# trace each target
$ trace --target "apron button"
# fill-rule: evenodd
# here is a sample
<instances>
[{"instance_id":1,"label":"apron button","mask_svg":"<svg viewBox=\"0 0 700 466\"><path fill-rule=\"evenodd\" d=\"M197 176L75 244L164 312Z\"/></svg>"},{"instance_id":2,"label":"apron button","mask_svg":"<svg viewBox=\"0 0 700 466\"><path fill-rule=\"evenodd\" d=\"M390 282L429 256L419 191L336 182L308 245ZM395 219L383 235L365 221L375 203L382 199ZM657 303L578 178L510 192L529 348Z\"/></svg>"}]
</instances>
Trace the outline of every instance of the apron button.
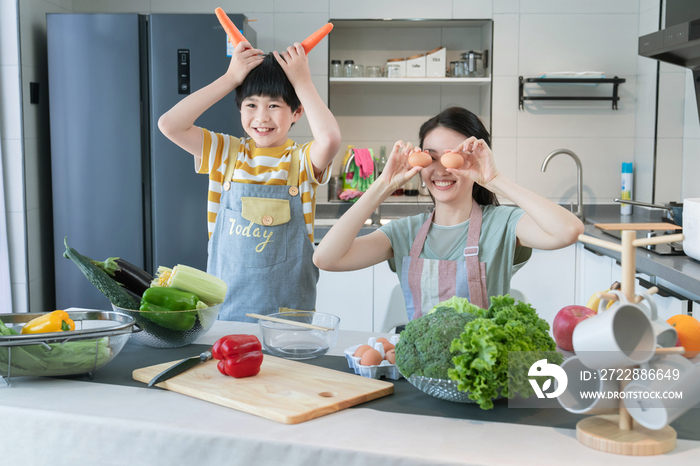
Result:
<instances>
[{"instance_id":1,"label":"apron button","mask_svg":"<svg viewBox=\"0 0 700 466\"><path fill-rule=\"evenodd\" d=\"M262 221L264 225L270 225L273 223L273 219L271 216L267 215L265 215L264 217L263 215Z\"/></svg>"},{"instance_id":2,"label":"apron button","mask_svg":"<svg viewBox=\"0 0 700 466\"><path fill-rule=\"evenodd\" d=\"M299 190L297 187L293 186L289 188L289 193L291 196L295 196L298 194Z\"/></svg>"},{"instance_id":3,"label":"apron button","mask_svg":"<svg viewBox=\"0 0 700 466\"><path fill-rule=\"evenodd\" d=\"M231 183L227 181L226 181L223 186L223 187L225 191L229 191L231 186Z\"/></svg>"}]
</instances>

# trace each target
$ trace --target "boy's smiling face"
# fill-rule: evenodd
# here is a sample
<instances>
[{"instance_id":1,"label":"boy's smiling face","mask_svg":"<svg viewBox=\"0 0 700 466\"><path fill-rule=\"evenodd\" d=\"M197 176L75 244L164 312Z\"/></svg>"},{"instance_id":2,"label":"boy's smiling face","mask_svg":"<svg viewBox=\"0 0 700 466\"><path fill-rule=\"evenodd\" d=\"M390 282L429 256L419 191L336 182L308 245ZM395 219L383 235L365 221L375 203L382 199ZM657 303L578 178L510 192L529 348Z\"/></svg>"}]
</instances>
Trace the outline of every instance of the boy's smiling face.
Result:
<instances>
[{"instance_id":1,"label":"boy's smiling face","mask_svg":"<svg viewBox=\"0 0 700 466\"><path fill-rule=\"evenodd\" d=\"M241 121L244 131L255 140L256 147L261 148L277 147L282 145L286 142L292 123L297 122L303 113L301 105L294 113L291 108L281 97L273 97L256 95L245 98L241 104Z\"/></svg>"}]
</instances>

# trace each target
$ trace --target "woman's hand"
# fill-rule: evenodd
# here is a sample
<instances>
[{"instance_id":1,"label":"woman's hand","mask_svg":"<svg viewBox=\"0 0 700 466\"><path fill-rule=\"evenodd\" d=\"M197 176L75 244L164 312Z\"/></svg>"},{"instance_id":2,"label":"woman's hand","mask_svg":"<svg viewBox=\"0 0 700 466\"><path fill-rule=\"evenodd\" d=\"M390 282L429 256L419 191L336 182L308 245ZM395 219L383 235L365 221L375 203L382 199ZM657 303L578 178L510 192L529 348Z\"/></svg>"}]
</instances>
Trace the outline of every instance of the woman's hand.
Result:
<instances>
[{"instance_id":1,"label":"woman's hand","mask_svg":"<svg viewBox=\"0 0 700 466\"><path fill-rule=\"evenodd\" d=\"M467 176L479 185L486 187L499 173L495 165L492 152L484 140L470 137L454 149L445 151L445 152L458 153L464 158L464 163L461 168L455 169L448 168L447 171L458 176Z\"/></svg>"},{"instance_id":2,"label":"woman's hand","mask_svg":"<svg viewBox=\"0 0 700 466\"><path fill-rule=\"evenodd\" d=\"M303 47L300 43L296 42L293 46L288 47L286 52L279 53L274 50L273 54L287 76L293 87L297 88L300 83L305 82L311 82L310 70L308 64L308 59L305 51Z\"/></svg>"},{"instance_id":3,"label":"woman's hand","mask_svg":"<svg viewBox=\"0 0 700 466\"><path fill-rule=\"evenodd\" d=\"M399 188L403 185L420 171L423 167L411 167L408 161L409 155L413 152L419 152L421 148L414 148L410 142L406 144L400 140L394 144L392 151L380 177L379 177L392 191Z\"/></svg>"},{"instance_id":4,"label":"woman's hand","mask_svg":"<svg viewBox=\"0 0 700 466\"><path fill-rule=\"evenodd\" d=\"M253 48L248 42L240 42L235 46L228 69L225 75L230 81L234 89L242 83L250 71L261 64L265 58L262 50Z\"/></svg>"}]
</instances>

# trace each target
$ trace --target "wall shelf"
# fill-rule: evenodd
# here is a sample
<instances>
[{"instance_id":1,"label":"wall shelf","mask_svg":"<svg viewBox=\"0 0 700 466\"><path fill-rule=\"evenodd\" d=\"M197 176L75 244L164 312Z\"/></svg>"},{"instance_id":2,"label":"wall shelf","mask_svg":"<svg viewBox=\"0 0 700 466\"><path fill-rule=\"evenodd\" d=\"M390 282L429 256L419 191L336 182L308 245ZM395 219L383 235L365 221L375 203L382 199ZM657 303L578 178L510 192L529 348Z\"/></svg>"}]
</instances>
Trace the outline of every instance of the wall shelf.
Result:
<instances>
[{"instance_id":1,"label":"wall shelf","mask_svg":"<svg viewBox=\"0 0 700 466\"><path fill-rule=\"evenodd\" d=\"M482 84L491 83L491 77L453 78L449 77L443 78L386 78L388 77L372 78L365 77L359 78L333 77L329 78L330 84L337 83L349 83L356 84L379 83L397 83L406 84L427 83L450 84L460 84L471 83Z\"/></svg>"},{"instance_id":2,"label":"wall shelf","mask_svg":"<svg viewBox=\"0 0 700 466\"><path fill-rule=\"evenodd\" d=\"M546 100L555 101L571 100L588 101L612 101L612 109L617 110L617 103L620 99L618 95L618 88L619 84L626 82L626 79L615 76L614 78L524 78L520 75L519 80L519 108L524 109L524 101ZM613 84L612 96L608 97L598 96L524 96L524 85L527 83L533 83L580 84L585 84L590 85L602 83L603 84Z\"/></svg>"}]
</instances>

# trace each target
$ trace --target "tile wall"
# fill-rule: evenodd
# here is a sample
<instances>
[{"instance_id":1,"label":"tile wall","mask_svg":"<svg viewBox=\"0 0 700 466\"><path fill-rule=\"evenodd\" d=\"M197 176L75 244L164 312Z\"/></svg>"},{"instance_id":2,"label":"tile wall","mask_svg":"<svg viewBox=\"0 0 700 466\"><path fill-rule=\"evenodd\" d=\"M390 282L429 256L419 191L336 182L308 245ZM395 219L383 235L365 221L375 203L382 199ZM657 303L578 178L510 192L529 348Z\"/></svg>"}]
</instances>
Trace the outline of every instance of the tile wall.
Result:
<instances>
[{"instance_id":1,"label":"tile wall","mask_svg":"<svg viewBox=\"0 0 700 466\"><path fill-rule=\"evenodd\" d=\"M46 78L45 13L65 11L84 12L209 13L219 6L232 13L241 12L253 19L260 49L280 49L307 36L330 18L345 19L377 18L488 19L494 20L492 116L493 148L502 171L524 186L558 202L575 202L576 169L573 161L562 155L553 160L544 174L539 168L544 157L553 149L566 148L578 153L583 163L585 202L607 203L619 194L620 163L634 160L638 198L650 201L653 160L649 128L654 125L655 99L655 68L637 56L637 38L658 25L658 0L650 0L452 0L416 1L334 0L130 0L19 0L22 60L2 64L3 110L22 107L24 137L19 139L18 118L4 119L2 124L14 128L3 133L3 155L13 249L13 282L19 290L29 287L28 298L17 298L16 307L40 311L53 297L49 275L53 268L45 248L51 239L50 180L43 169L49 159L46 93L37 107L10 89L20 87L16 71L20 65L22 96L28 96L29 82L39 82L45 90ZM664 163L657 163L656 202L672 200L698 189L693 175L699 167L700 135L687 71L662 66L661 90L676 92L658 110L668 118L659 128L659 145ZM619 111L612 111L608 102L575 102L527 103L524 110L517 110L518 77L553 71L586 71L590 70L627 79L620 87ZM322 42L310 57L311 75L322 97L327 97L327 42ZM301 142L312 138L305 119L297 124L290 135ZM552 93L575 92L608 94L609 84L587 89L548 89ZM684 175L682 187L675 181L681 171Z\"/></svg>"}]
</instances>

